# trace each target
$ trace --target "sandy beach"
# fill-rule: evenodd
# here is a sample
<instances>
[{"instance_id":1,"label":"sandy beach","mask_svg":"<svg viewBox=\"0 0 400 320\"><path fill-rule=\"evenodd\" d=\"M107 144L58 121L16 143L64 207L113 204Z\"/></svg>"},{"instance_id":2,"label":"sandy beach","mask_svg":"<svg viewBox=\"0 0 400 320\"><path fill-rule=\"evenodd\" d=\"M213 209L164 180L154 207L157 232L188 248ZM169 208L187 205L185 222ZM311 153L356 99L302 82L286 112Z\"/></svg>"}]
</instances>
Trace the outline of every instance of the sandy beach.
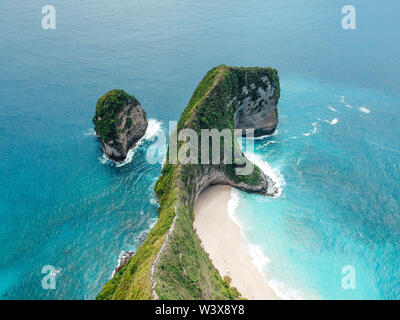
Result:
<instances>
[{"instance_id":1,"label":"sandy beach","mask_svg":"<svg viewBox=\"0 0 400 320\"><path fill-rule=\"evenodd\" d=\"M230 198L231 187L219 185L210 187L201 193L194 207L195 217L194 228L202 242L204 249L209 255L214 265L219 271L222 277L229 276L232 280L231 285L237 288L244 298L252 300L260 300L279 299L274 292L265 282L263 277L252 263L251 258L246 251L244 246L243 241L239 227L235 223L229 216L228 211L228 202Z\"/></svg>"}]
</instances>

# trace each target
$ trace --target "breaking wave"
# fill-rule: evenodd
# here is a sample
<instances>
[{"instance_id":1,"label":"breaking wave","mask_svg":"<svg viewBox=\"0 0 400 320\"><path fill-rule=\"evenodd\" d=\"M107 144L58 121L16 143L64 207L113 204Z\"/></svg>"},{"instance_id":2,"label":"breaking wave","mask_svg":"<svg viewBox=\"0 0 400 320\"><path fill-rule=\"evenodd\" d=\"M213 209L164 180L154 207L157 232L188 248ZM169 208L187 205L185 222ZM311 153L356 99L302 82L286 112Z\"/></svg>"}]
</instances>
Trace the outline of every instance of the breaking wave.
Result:
<instances>
[{"instance_id":1,"label":"breaking wave","mask_svg":"<svg viewBox=\"0 0 400 320\"><path fill-rule=\"evenodd\" d=\"M99 160L102 164L106 164L109 163L115 165L116 167L120 167L124 166L132 161L133 157L140 146L147 141L152 139L156 134L162 130L162 123L159 121L155 119L149 119L147 128L145 134L137 143L134 147L129 150L126 157L124 161L120 162L110 159L104 152L102 158L99 158Z\"/></svg>"}]
</instances>

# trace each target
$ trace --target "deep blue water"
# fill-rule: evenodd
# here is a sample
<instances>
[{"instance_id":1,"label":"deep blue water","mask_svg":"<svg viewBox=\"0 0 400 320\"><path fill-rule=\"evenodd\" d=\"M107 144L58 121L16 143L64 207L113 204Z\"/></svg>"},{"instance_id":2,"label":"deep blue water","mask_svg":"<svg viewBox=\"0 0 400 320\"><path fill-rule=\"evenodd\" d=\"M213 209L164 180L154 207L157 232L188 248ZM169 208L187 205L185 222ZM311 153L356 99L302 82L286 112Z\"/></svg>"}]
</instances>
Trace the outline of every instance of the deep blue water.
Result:
<instances>
[{"instance_id":1,"label":"deep blue water","mask_svg":"<svg viewBox=\"0 0 400 320\"><path fill-rule=\"evenodd\" d=\"M1 4L0 85L0 231L1 247L0 272L0 298L33 298L92 299L111 275L121 250L135 250L157 215L152 188L160 171L160 165L149 166L144 157L149 140L139 147L128 165L118 167L104 162L98 140L91 134L95 103L102 94L111 89L121 88L137 97L151 118L166 126L167 121L178 119L197 84L209 69L220 64L243 66L271 66L279 69L282 85L279 134L257 143L257 154L282 174L286 183L279 199L262 199L242 194L238 214L245 225L253 230L246 235L272 260L265 269L269 276L306 296L339 297L398 298L400 294L398 249L399 211L399 130L400 44L396 37L400 30L398 1L353 1L357 9L357 30L347 31L340 28L342 1L292 0L248 1L177 1L89 0L84 2L51 0L57 11L57 30L41 30L41 6L48 3L3 0ZM56 290L43 290L41 269L45 264L61 269ZM343 291L340 286L342 265L353 265L357 271L357 289ZM313 122L317 128L315 135L302 136L313 130ZM370 109L369 115L358 110L361 106ZM353 109L348 108L341 102L342 96ZM325 122L336 118L338 122L332 125ZM279 142L266 145L270 139Z\"/></svg>"}]
</instances>

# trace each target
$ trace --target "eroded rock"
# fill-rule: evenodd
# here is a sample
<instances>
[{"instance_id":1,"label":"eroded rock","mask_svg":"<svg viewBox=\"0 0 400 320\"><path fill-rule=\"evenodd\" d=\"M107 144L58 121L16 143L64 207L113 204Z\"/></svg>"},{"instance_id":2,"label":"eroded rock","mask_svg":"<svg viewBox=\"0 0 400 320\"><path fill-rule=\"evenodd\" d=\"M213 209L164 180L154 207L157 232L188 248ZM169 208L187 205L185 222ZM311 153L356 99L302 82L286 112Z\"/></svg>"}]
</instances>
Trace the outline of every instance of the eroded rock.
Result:
<instances>
[{"instance_id":1,"label":"eroded rock","mask_svg":"<svg viewBox=\"0 0 400 320\"><path fill-rule=\"evenodd\" d=\"M138 100L134 97L121 90L116 89L109 92L102 96L98 101L96 107L96 112L93 121L96 133L100 139L104 151L107 156L114 160L120 161L125 159L128 152L145 134L148 124L146 114Z\"/></svg>"}]
</instances>

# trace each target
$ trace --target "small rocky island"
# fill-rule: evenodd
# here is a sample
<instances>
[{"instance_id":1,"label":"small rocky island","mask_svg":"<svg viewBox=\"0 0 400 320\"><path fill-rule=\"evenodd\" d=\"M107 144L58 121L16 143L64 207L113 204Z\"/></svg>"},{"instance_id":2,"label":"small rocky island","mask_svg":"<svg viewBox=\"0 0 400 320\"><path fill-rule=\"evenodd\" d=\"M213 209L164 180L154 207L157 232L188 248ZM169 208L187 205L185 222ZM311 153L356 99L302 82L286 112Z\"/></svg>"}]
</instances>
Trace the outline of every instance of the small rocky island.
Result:
<instances>
[{"instance_id":1,"label":"small rocky island","mask_svg":"<svg viewBox=\"0 0 400 320\"><path fill-rule=\"evenodd\" d=\"M100 139L105 154L110 158L114 160L121 161L125 159L128 152L145 134L148 124L146 117L146 113L142 108L138 100L134 97L121 90L116 89L108 92L99 99L96 106L96 111L93 120L95 132Z\"/></svg>"},{"instance_id":2,"label":"small rocky island","mask_svg":"<svg viewBox=\"0 0 400 320\"><path fill-rule=\"evenodd\" d=\"M200 193L210 185L220 184L228 185L247 192L268 196L275 196L277 191L275 183L256 165L250 175L237 175L234 170L240 165L235 162L231 164L172 164L168 157L155 187L155 192L159 202L159 219L133 257L104 286L97 299L209 299L239 299L241 295L238 290L230 286L230 278L222 278L205 251L193 227L194 215L194 204ZM257 136L273 133L278 122L277 106L280 96L280 86L277 70L270 68L239 68L222 65L209 71L199 84L178 122L177 132L189 128L198 132L202 129L229 129L254 129ZM232 139L232 144L238 144L237 139ZM180 142L179 147L185 142Z\"/></svg>"}]
</instances>

